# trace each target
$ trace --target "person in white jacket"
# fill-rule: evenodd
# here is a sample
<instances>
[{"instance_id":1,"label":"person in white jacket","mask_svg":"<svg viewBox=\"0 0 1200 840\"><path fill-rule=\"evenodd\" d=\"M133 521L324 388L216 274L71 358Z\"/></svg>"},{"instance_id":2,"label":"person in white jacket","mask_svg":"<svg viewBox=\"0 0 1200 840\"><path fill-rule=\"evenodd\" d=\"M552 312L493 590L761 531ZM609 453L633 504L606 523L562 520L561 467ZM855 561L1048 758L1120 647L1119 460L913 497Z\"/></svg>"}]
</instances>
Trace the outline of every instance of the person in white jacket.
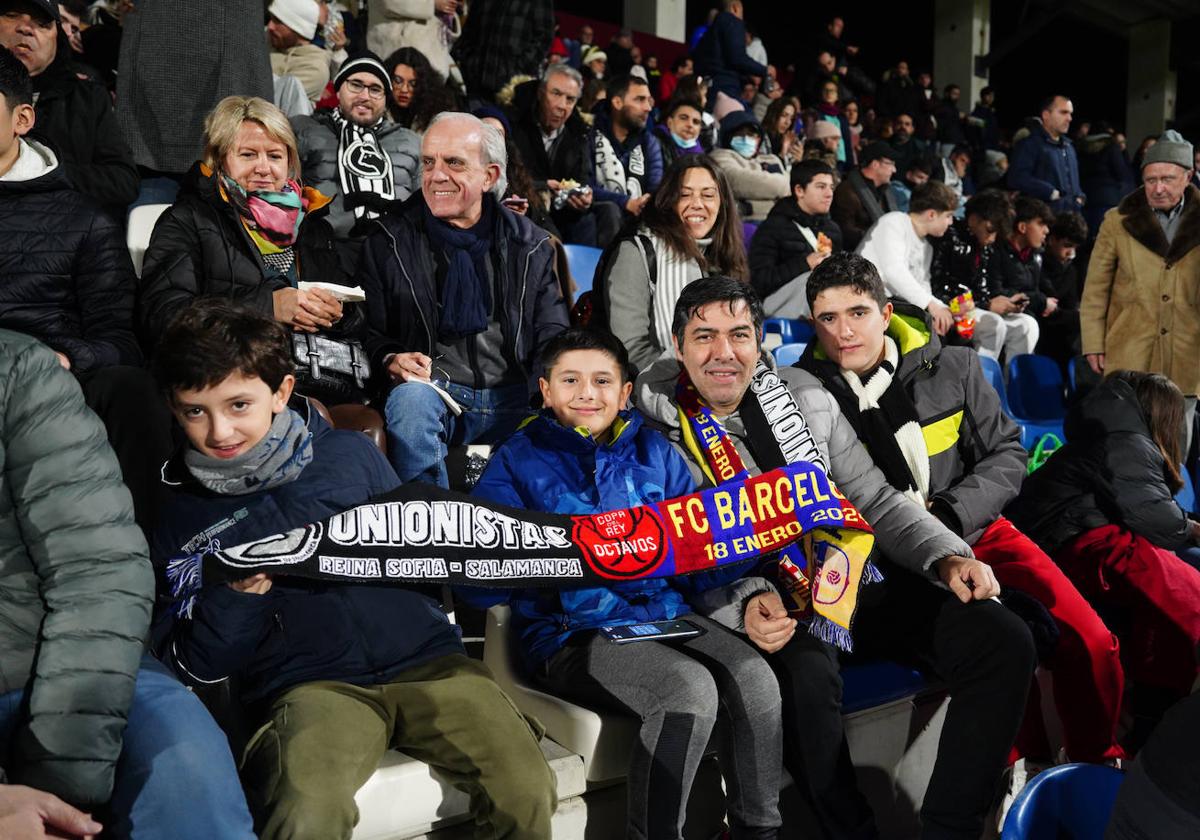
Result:
<instances>
[{"instance_id":1,"label":"person in white jacket","mask_svg":"<svg viewBox=\"0 0 1200 840\"><path fill-rule=\"evenodd\" d=\"M403 46L413 47L421 52L443 79L450 79L452 63L450 46L459 34L459 20L457 16L461 0L368 0L369 21L367 43L370 50L380 56L387 56Z\"/></svg>"},{"instance_id":2,"label":"person in white jacket","mask_svg":"<svg viewBox=\"0 0 1200 840\"><path fill-rule=\"evenodd\" d=\"M959 199L951 188L940 182L930 181L917 187L913 194L908 212L893 211L882 215L866 233L856 251L876 266L890 295L929 311L937 334L944 335L953 326L954 318L948 306L933 295L931 287L931 268L934 250L926 237L941 237L951 224Z\"/></svg>"}]
</instances>

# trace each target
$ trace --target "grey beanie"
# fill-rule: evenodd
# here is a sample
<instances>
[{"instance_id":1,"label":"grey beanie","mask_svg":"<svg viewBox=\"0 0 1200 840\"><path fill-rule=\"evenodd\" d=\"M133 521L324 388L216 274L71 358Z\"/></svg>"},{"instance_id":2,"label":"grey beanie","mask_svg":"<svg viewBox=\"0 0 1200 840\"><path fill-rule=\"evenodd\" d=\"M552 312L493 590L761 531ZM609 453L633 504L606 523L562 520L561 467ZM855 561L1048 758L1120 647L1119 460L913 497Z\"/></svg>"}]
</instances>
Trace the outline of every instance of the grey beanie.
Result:
<instances>
[{"instance_id":1,"label":"grey beanie","mask_svg":"<svg viewBox=\"0 0 1200 840\"><path fill-rule=\"evenodd\" d=\"M1167 130L1159 138L1157 142L1146 151L1142 164L1142 168L1153 163L1169 163L1177 165L1189 170L1195 167L1193 145L1187 141L1175 130Z\"/></svg>"}]
</instances>

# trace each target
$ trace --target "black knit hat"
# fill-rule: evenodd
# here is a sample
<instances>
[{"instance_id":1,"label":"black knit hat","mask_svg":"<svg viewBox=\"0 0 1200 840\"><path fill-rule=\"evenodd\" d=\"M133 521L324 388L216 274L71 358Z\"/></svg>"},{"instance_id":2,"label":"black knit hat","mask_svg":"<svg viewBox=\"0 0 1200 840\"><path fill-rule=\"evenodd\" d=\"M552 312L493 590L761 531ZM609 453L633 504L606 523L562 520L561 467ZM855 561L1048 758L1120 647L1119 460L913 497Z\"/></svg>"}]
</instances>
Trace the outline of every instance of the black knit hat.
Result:
<instances>
[{"instance_id":1,"label":"black knit hat","mask_svg":"<svg viewBox=\"0 0 1200 840\"><path fill-rule=\"evenodd\" d=\"M0 0L0 10L6 11L12 9L18 9L22 6L31 7L41 12L48 18L56 24L60 22L60 17L56 0Z\"/></svg>"},{"instance_id":2,"label":"black knit hat","mask_svg":"<svg viewBox=\"0 0 1200 840\"><path fill-rule=\"evenodd\" d=\"M392 80L382 61L375 53L366 51L351 57L345 62L333 80L334 90L338 91L343 83L352 75L359 73L370 73L379 78L386 92L391 86Z\"/></svg>"}]
</instances>

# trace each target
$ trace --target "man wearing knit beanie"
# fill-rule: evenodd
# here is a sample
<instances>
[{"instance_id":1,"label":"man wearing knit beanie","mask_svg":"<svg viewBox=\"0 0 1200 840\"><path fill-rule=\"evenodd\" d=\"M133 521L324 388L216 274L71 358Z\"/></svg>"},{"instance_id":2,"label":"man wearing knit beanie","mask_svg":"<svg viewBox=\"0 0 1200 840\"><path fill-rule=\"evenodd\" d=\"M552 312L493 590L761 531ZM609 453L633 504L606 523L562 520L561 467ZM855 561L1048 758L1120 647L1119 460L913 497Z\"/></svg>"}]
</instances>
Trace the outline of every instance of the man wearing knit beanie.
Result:
<instances>
[{"instance_id":1,"label":"man wearing knit beanie","mask_svg":"<svg viewBox=\"0 0 1200 840\"><path fill-rule=\"evenodd\" d=\"M323 95L330 78L329 58L326 50L312 43L319 25L321 10L317 0L274 0L268 9L267 35L271 46L270 61L275 76L292 75L301 82L310 101L315 103Z\"/></svg>"},{"instance_id":2,"label":"man wearing knit beanie","mask_svg":"<svg viewBox=\"0 0 1200 840\"><path fill-rule=\"evenodd\" d=\"M1193 146L1174 130L1167 130L1145 156L1142 167L1143 185L1105 215L1092 253L1080 309L1083 351L1093 372L1128 369L1166 374L1187 396L1186 424L1189 437L1200 381L1200 246L1200 189L1190 184L1194 165Z\"/></svg>"},{"instance_id":3,"label":"man wearing knit beanie","mask_svg":"<svg viewBox=\"0 0 1200 840\"><path fill-rule=\"evenodd\" d=\"M335 109L319 111L312 116L296 116L290 121L296 134L304 183L333 198L327 218L338 238L346 240L355 251L370 221L379 217L392 203L406 200L414 189L419 170L420 137L386 118L391 79L379 57L369 51L349 57L333 80L338 103Z\"/></svg>"}]
</instances>

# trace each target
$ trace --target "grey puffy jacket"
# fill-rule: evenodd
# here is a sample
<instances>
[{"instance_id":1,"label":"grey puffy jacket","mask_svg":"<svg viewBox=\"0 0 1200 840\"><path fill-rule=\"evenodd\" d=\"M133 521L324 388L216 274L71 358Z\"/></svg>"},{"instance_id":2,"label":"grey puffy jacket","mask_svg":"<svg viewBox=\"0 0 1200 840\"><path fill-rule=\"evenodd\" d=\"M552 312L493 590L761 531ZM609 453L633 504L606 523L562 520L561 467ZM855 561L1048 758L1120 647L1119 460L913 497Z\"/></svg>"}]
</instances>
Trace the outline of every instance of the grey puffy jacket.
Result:
<instances>
[{"instance_id":1,"label":"grey puffy jacket","mask_svg":"<svg viewBox=\"0 0 1200 840\"><path fill-rule=\"evenodd\" d=\"M349 238L356 221L353 211L344 206L337 162L339 130L326 110L310 116L298 116L290 119L297 138L304 185L312 187L333 199L327 218L337 239ZM414 132L388 120L375 133L380 146L390 159L393 170L395 201L397 205L407 199L419 185L420 163L420 137Z\"/></svg>"},{"instance_id":2,"label":"grey puffy jacket","mask_svg":"<svg viewBox=\"0 0 1200 840\"><path fill-rule=\"evenodd\" d=\"M79 386L47 347L24 335L0 329L0 694L29 687L28 705L9 745L11 751L4 769L9 780L38 788L84 808L102 804L109 798L153 600L154 582L144 536L134 523L132 503L100 420L85 405Z\"/></svg>"}]
</instances>

